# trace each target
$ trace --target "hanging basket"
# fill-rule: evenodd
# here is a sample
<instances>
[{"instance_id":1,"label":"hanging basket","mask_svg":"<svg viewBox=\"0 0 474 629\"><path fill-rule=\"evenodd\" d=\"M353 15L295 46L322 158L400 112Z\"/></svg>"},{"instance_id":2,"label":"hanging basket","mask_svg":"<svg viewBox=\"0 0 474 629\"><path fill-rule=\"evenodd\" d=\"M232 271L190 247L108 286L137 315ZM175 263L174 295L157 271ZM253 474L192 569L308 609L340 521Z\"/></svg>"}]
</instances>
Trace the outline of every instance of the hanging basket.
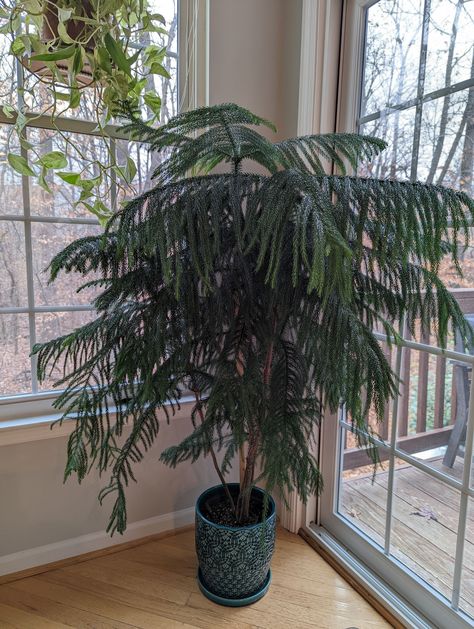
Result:
<instances>
[{"instance_id":1,"label":"hanging basket","mask_svg":"<svg viewBox=\"0 0 474 629\"><path fill-rule=\"evenodd\" d=\"M49 3L44 12L44 17L41 40L45 45L60 39L58 30L59 20L57 7L53 6ZM53 82L57 77L46 62L25 56L21 59L22 65L32 73L45 80ZM85 23L80 20L68 20L65 25L68 36L75 41L82 39L87 40L85 36L90 25ZM74 76L80 86L85 87L91 85L94 81L92 69L88 61L86 60L81 71ZM68 84L69 67L67 61L57 60L54 63L59 73L65 79L65 84ZM93 8L90 2L87 0L82 3L84 17L91 18L92 16ZM94 41L92 37L85 47L86 52L93 53L94 47ZM62 48L55 48L54 51L58 51ZM63 47L67 47L66 43Z\"/></svg>"}]
</instances>

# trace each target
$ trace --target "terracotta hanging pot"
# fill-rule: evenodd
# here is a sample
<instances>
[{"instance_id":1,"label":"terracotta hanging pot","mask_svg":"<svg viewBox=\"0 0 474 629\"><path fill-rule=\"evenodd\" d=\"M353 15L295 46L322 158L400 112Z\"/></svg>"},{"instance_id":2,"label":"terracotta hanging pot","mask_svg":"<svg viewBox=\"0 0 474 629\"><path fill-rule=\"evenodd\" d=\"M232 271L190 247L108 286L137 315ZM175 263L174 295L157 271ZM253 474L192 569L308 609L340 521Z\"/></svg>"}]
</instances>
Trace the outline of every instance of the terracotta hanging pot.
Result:
<instances>
[{"instance_id":1,"label":"terracotta hanging pot","mask_svg":"<svg viewBox=\"0 0 474 629\"><path fill-rule=\"evenodd\" d=\"M48 3L44 11L44 18L42 30L42 42L46 44L54 42L60 38L58 30L59 23L58 10L56 6ZM94 49L94 38L87 39L87 31L91 26L85 23L81 20L74 20L70 19L65 22L65 27L67 35L72 39L76 41L84 41L83 46L86 51L92 53ZM23 65L31 72L47 80L53 80L53 74L50 68L44 61L28 57L24 57L22 61ZM88 86L94 82L91 66L85 59L82 70L75 77L79 85L84 86ZM54 63L59 72L65 79L65 83L67 83L69 68L67 60L56 60ZM83 17L89 18L93 18L93 7L89 0L85 0L82 4L82 11ZM69 47L69 44L63 43L64 48ZM62 50L60 48L55 48L54 52Z\"/></svg>"}]
</instances>

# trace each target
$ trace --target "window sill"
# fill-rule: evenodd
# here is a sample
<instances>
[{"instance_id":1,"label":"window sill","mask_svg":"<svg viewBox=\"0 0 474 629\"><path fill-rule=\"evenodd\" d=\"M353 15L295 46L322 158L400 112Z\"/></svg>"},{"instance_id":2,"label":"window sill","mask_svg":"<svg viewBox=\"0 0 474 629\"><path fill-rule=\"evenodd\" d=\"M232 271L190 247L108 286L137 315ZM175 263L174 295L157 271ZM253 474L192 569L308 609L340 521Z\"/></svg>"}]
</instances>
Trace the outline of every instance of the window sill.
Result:
<instances>
[{"instance_id":1,"label":"window sill","mask_svg":"<svg viewBox=\"0 0 474 629\"><path fill-rule=\"evenodd\" d=\"M0 447L3 446L29 442L68 436L72 431L74 427L74 420L65 420L61 426L57 425L52 430L52 423L62 415L58 414L56 415L18 419L6 421L0 423Z\"/></svg>"},{"instance_id":2,"label":"window sill","mask_svg":"<svg viewBox=\"0 0 474 629\"><path fill-rule=\"evenodd\" d=\"M61 417L61 413L49 413L44 414L32 417L22 417L0 420L0 447L4 446L69 436L74 428L75 424L74 418L65 420L62 425L51 426L56 421ZM173 419L187 419L190 417L191 407L194 402L194 397L184 395L181 400L181 408L175 412ZM166 421L165 415L161 411L162 419ZM115 409L111 409L112 416Z\"/></svg>"}]
</instances>

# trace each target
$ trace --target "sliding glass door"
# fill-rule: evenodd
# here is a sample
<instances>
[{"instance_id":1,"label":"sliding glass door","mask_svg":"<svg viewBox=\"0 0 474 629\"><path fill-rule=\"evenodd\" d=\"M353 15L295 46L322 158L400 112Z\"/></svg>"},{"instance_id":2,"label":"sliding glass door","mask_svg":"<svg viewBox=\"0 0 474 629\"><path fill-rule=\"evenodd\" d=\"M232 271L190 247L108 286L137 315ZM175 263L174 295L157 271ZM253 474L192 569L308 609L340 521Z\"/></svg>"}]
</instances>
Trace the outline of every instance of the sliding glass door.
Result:
<instances>
[{"instance_id":1,"label":"sliding glass door","mask_svg":"<svg viewBox=\"0 0 474 629\"><path fill-rule=\"evenodd\" d=\"M327 487L322 502L320 520L323 525L438 627L472 627L474 616L474 473L473 462L474 401L472 372L474 348L464 346L461 339L452 336L448 351L443 354L429 337L416 334L413 338L403 329L403 346L389 348L382 334L379 339L402 382L400 394L386 410L384 424L377 426L380 464L375 477L367 453L357 448L356 438L342 413L323 428L322 461ZM360 174L369 176L421 181L453 187L474 195L473 176L474 134L474 2L462 0L354 0L347 4L343 52L340 130L355 130L386 139L389 148ZM446 262L439 272L474 328L474 248L460 254L464 277L461 281ZM373 417L367 416L367 426L375 426Z\"/></svg>"}]
</instances>

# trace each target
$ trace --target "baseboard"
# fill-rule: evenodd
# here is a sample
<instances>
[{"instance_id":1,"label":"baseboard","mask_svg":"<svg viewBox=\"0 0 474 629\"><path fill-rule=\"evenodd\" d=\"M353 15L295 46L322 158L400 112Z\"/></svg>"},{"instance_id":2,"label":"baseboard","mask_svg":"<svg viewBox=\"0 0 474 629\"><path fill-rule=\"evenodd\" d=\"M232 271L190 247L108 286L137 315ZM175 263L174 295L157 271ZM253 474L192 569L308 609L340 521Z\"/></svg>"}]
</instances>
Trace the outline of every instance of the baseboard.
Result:
<instances>
[{"instance_id":1,"label":"baseboard","mask_svg":"<svg viewBox=\"0 0 474 629\"><path fill-rule=\"evenodd\" d=\"M5 582L57 567L52 565L72 559L87 560L91 555L104 554L122 549L164 533L175 532L179 529L188 528L194 521L194 507L185 509L135 522L129 524L125 533L111 537L105 531L101 531L26 550L21 551L0 557L0 584Z\"/></svg>"}]
</instances>

